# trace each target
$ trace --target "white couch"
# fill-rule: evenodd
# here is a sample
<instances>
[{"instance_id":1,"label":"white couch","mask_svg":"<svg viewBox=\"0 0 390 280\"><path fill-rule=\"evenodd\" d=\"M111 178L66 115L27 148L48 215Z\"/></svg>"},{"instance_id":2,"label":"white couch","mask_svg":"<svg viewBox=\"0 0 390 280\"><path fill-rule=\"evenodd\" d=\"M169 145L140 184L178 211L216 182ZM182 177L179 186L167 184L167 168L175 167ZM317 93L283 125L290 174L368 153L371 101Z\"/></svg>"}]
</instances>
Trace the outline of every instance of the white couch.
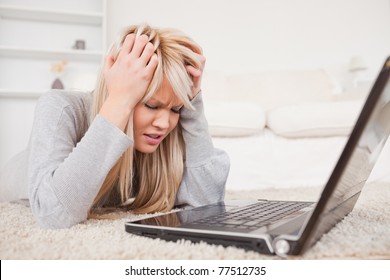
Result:
<instances>
[{"instance_id":1,"label":"white couch","mask_svg":"<svg viewBox=\"0 0 390 280\"><path fill-rule=\"evenodd\" d=\"M335 85L323 69L310 70L278 71L257 73L229 75L213 72L205 72L203 86L206 117L209 123L209 128L214 140L214 145L225 150L231 158L231 168L226 189L254 189L272 187L316 186L325 184L344 146L364 102L367 90L350 94L335 94ZM372 176L374 180L390 180L390 174L386 170L386 159L390 157L390 147L383 152L378 164L381 169L375 168Z\"/></svg>"}]
</instances>

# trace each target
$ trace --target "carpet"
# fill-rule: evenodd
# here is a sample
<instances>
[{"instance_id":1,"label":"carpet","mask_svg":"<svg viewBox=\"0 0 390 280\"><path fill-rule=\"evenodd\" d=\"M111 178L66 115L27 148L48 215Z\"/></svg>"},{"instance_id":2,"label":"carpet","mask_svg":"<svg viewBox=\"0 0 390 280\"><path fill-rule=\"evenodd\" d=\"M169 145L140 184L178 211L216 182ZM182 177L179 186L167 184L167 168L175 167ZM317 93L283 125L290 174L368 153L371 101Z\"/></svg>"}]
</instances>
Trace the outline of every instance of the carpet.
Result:
<instances>
[{"instance_id":1,"label":"carpet","mask_svg":"<svg viewBox=\"0 0 390 280\"><path fill-rule=\"evenodd\" d=\"M67 229L53 230L41 229L34 219L28 206L18 203L2 202L0 206L0 259L76 259L195 259L200 260L205 259L228 260L239 259L276 259L280 257L263 255L252 251L247 251L233 247L225 247L203 243L194 243L187 241L170 242L133 235L125 232L124 227L124 222L141 217L128 213L120 215L115 220L90 220ZM354 210L341 222L325 235L310 249L305 254L291 259L390 259L390 184L371 183L365 187ZM226 199L264 198L269 199L310 200L316 200L320 192L319 188L294 188L292 189L270 189L258 191L227 192Z\"/></svg>"}]
</instances>

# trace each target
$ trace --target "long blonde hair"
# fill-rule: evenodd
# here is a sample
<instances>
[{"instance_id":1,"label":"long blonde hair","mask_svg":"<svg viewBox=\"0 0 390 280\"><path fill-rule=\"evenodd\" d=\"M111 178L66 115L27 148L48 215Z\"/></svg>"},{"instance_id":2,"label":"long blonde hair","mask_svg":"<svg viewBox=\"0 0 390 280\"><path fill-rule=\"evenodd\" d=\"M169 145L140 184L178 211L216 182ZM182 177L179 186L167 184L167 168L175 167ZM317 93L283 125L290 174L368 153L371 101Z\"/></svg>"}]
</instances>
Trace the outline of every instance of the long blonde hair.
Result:
<instances>
[{"instance_id":1,"label":"long blonde hair","mask_svg":"<svg viewBox=\"0 0 390 280\"><path fill-rule=\"evenodd\" d=\"M107 175L94 201L89 213L90 217L97 213L101 207L110 206L115 208L128 204L126 207L137 213L165 212L173 208L177 192L183 176L185 153L185 145L182 134L180 122L160 144L155 152L148 154L138 152L132 146L128 148ZM177 98L183 103L185 108L193 109L190 102L192 81L186 70L186 66L191 65L200 69L201 62L196 54L201 52L201 48L191 39L176 29L159 29L153 28L146 24L131 26L125 29L118 42L112 46L111 51L115 51L117 56L127 35L134 33L137 37L145 33L153 45L159 61L153 77L142 102L147 102L161 86L164 78L170 83ZM91 112L91 119L94 119L108 96L108 94L102 70L94 94L94 99ZM125 130L126 135L132 138L133 130L133 123L131 118ZM125 203L133 196L131 204Z\"/></svg>"}]
</instances>

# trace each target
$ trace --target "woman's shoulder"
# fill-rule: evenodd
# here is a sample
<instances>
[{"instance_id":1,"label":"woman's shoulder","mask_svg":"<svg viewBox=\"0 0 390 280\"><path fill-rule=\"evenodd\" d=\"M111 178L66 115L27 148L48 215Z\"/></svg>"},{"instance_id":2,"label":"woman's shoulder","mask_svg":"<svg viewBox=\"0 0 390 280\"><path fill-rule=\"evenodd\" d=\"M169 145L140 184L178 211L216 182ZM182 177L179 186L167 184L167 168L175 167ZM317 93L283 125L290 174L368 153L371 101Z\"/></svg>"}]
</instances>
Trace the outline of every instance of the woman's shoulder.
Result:
<instances>
[{"instance_id":1,"label":"woman's shoulder","mask_svg":"<svg viewBox=\"0 0 390 280\"><path fill-rule=\"evenodd\" d=\"M40 97L38 101L38 105L48 105L56 109L60 108L64 108L70 106L76 108L89 108L92 101L92 93L90 92L75 91L59 90L51 90Z\"/></svg>"},{"instance_id":2,"label":"woman's shoulder","mask_svg":"<svg viewBox=\"0 0 390 280\"><path fill-rule=\"evenodd\" d=\"M73 123L85 129L89 124L90 111L92 100L92 93L90 92L71 91L59 90L52 90L42 95L37 102L35 112L35 120L44 120L49 125L57 126L60 120Z\"/></svg>"}]
</instances>

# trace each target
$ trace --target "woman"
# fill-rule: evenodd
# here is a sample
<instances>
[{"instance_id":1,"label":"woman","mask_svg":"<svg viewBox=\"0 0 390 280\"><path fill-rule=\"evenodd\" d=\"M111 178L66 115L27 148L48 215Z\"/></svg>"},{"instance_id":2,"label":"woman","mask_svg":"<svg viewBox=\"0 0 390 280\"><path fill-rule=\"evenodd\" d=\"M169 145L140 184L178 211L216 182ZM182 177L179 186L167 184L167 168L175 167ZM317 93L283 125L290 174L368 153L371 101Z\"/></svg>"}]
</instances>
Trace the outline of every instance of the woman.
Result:
<instances>
[{"instance_id":1,"label":"woman","mask_svg":"<svg viewBox=\"0 0 390 280\"><path fill-rule=\"evenodd\" d=\"M38 102L28 152L29 156L28 171L28 189L30 204L34 215L43 227L52 228L69 227L96 215L102 209L123 208L132 210L136 213L148 213L171 210L175 205L197 206L223 200L225 184L229 168L229 159L225 153L213 147L203 110L201 87L201 79L205 61L200 48L193 40L173 29L154 29L147 25L129 27L107 56L96 89L92 95L74 92L52 92L41 97Z\"/></svg>"}]
</instances>

